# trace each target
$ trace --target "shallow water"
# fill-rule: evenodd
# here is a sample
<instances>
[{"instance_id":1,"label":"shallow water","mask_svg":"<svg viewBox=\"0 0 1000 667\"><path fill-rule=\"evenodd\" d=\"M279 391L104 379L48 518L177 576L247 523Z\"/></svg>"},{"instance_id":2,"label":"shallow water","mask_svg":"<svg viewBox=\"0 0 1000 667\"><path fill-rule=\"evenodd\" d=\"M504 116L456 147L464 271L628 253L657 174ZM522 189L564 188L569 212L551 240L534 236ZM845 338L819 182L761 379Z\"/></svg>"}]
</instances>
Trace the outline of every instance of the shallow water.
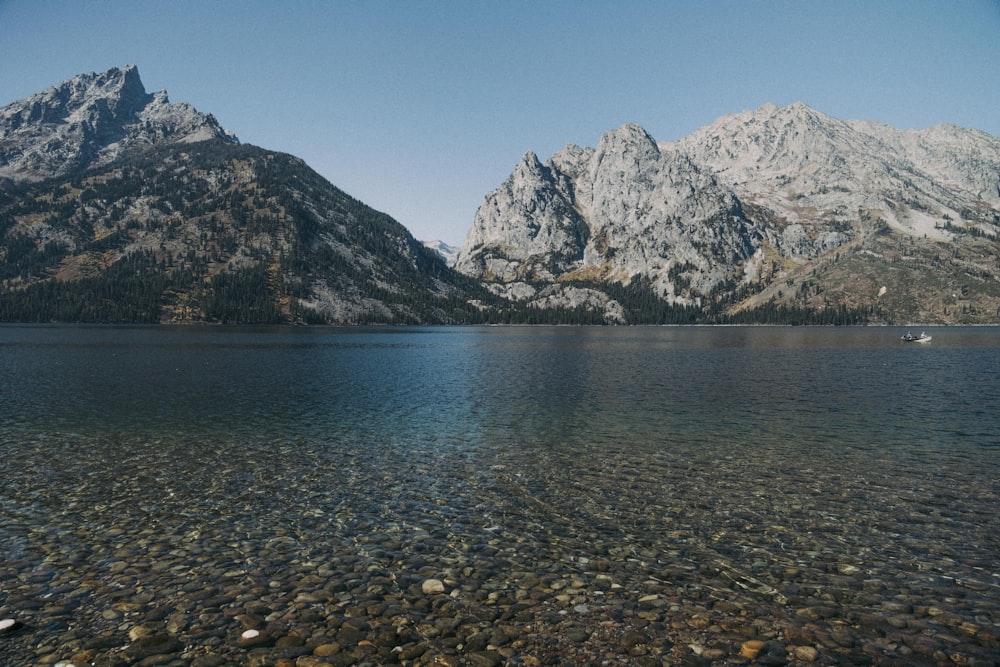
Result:
<instances>
[{"instance_id":1,"label":"shallow water","mask_svg":"<svg viewBox=\"0 0 1000 667\"><path fill-rule=\"evenodd\" d=\"M756 646L762 664L995 664L1000 650L1000 521L997 517L1000 457L1000 329L934 329L931 345L903 345L894 329L810 328L559 327L299 329L0 326L0 442L2 446L0 506L0 615L24 626L0 637L0 656L14 664L275 664L382 664L739 664ZM444 592L424 592L426 580L440 580ZM240 639L247 628L262 632L260 641Z\"/></svg>"}]
</instances>

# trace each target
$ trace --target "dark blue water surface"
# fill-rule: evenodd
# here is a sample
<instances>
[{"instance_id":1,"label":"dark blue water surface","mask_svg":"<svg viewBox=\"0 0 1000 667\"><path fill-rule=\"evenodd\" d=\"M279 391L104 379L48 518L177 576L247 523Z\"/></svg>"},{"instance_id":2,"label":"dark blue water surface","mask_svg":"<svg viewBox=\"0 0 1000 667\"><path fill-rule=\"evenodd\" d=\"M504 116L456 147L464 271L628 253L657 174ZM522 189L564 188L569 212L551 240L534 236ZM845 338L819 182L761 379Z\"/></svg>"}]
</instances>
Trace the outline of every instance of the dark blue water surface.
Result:
<instances>
[{"instance_id":1,"label":"dark blue water surface","mask_svg":"<svg viewBox=\"0 0 1000 667\"><path fill-rule=\"evenodd\" d=\"M959 450L988 457L1000 440L1000 328L936 329L930 345L902 344L895 329L827 328L627 328L547 327L335 329L160 327L0 326L0 431L8 441L35 435L127 433L154 437L182 433L235 439L239 434L266 435L282 440L304 438L343 439L359 446L387 443L478 448L566 445L638 449L698 446L737 454L757 447L926 451Z\"/></svg>"}]
</instances>

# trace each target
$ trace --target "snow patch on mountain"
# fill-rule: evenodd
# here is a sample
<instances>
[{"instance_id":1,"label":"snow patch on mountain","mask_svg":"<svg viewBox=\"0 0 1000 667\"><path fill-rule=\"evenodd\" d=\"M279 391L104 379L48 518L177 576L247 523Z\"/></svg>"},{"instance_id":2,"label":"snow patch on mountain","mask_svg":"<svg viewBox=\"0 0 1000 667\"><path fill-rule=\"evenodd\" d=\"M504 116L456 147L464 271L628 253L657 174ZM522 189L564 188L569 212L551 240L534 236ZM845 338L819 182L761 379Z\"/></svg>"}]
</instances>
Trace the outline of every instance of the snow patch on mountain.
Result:
<instances>
[{"instance_id":1,"label":"snow patch on mountain","mask_svg":"<svg viewBox=\"0 0 1000 667\"><path fill-rule=\"evenodd\" d=\"M424 246L436 253L442 258L449 267L453 267L457 258L460 247L451 245L439 240L422 242Z\"/></svg>"}]
</instances>

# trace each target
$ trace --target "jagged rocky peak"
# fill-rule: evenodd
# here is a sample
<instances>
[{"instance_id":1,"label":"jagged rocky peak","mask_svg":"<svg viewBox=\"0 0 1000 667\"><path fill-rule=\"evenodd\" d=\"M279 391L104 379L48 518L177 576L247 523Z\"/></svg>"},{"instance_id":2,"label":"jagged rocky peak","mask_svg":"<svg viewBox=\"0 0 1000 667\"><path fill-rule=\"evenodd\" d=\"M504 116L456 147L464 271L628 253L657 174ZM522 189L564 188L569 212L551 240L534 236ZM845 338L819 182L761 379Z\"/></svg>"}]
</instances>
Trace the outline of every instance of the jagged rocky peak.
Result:
<instances>
[{"instance_id":1,"label":"jagged rocky peak","mask_svg":"<svg viewBox=\"0 0 1000 667\"><path fill-rule=\"evenodd\" d=\"M553 271L565 271L582 256L582 243L587 235L587 227L573 206L573 199L566 178L550 165L543 165L532 151L527 151L501 186L487 195L476 214L477 223L470 229L464 248L490 248L488 255L457 254L456 263L467 273L507 281L528 277L551 277ZM538 260L526 263L521 260L538 255Z\"/></svg>"},{"instance_id":2,"label":"jagged rocky peak","mask_svg":"<svg viewBox=\"0 0 1000 667\"><path fill-rule=\"evenodd\" d=\"M840 122L800 101L787 106L778 106L772 103L765 103L755 109L745 109L738 113L725 115L708 126L733 124L750 128L768 126L777 127L799 125L817 125L830 122Z\"/></svg>"},{"instance_id":3,"label":"jagged rocky peak","mask_svg":"<svg viewBox=\"0 0 1000 667\"><path fill-rule=\"evenodd\" d=\"M63 108L70 113L93 106L99 106L104 101L103 108L108 109L112 116L124 119L137 114L153 97L147 94L136 66L130 65L122 69L112 68L102 73L94 73L83 75L69 81L65 87L56 86L52 90L66 101ZM67 90L69 94L68 100L64 97Z\"/></svg>"},{"instance_id":4,"label":"jagged rocky peak","mask_svg":"<svg viewBox=\"0 0 1000 667\"><path fill-rule=\"evenodd\" d=\"M516 181L522 181L540 178L544 177L545 171L543 166L534 152L529 150L523 155L521 160L516 167L511 177Z\"/></svg>"},{"instance_id":5,"label":"jagged rocky peak","mask_svg":"<svg viewBox=\"0 0 1000 667\"><path fill-rule=\"evenodd\" d=\"M638 169L659 159L660 151L656 141L639 125L629 123L622 126L616 130L605 133L601 138L594 157L596 161L603 162L611 158L617 162L630 163Z\"/></svg>"},{"instance_id":6,"label":"jagged rocky peak","mask_svg":"<svg viewBox=\"0 0 1000 667\"><path fill-rule=\"evenodd\" d=\"M221 127L212 115L200 113L187 103L171 103L165 91L151 94L146 92L136 65L95 73L82 74L22 100L16 101L0 109L0 175L17 180L27 180L65 175L94 166L106 164L131 148L168 142L187 142L214 139L237 142L235 136Z\"/></svg>"},{"instance_id":7,"label":"jagged rocky peak","mask_svg":"<svg viewBox=\"0 0 1000 667\"><path fill-rule=\"evenodd\" d=\"M149 101L135 66L129 66L123 69L113 68L101 73L82 74L18 102L14 102L0 111L0 138L6 138L22 129L38 125L73 122L71 116L91 111L99 115L114 117L127 116L134 113Z\"/></svg>"},{"instance_id":8,"label":"jagged rocky peak","mask_svg":"<svg viewBox=\"0 0 1000 667\"><path fill-rule=\"evenodd\" d=\"M569 173L587 164L595 153L595 149L590 147L581 147L575 144L569 143L551 157L549 162L556 167L559 171Z\"/></svg>"},{"instance_id":9,"label":"jagged rocky peak","mask_svg":"<svg viewBox=\"0 0 1000 667\"><path fill-rule=\"evenodd\" d=\"M854 130L867 136L876 137L894 150L909 155L912 163L941 182L957 184L994 208L1000 207L1000 167L995 160L1000 153L1000 139L979 130L963 128L953 124L945 123L922 129L898 130L890 126L869 121L847 121Z\"/></svg>"}]
</instances>

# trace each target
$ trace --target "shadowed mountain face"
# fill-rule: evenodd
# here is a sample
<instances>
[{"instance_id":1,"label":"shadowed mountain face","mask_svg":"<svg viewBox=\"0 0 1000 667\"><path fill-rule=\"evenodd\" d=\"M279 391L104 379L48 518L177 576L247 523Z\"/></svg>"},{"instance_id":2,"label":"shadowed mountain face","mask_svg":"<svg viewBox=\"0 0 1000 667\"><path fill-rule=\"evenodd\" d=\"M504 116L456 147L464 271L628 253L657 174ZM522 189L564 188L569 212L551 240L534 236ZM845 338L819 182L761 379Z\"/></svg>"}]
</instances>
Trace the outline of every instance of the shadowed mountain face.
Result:
<instances>
[{"instance_id":1,"label":"shadowed mountain face","mask_svg":"<svg viewBox=\"0 0 1000 667\"><path fill-rule=\"evenodd\" d=\"M483 311L466 303L479 294L478 284L448 269L438 255L414 239L402 225L340 191L295 157L240 144L212 118L188 105L168 103L166 93L146 94L135 67L80 76L0 110L0 321L164 321L392 323L465 321Z\"/></svg>"}]
</instances>

